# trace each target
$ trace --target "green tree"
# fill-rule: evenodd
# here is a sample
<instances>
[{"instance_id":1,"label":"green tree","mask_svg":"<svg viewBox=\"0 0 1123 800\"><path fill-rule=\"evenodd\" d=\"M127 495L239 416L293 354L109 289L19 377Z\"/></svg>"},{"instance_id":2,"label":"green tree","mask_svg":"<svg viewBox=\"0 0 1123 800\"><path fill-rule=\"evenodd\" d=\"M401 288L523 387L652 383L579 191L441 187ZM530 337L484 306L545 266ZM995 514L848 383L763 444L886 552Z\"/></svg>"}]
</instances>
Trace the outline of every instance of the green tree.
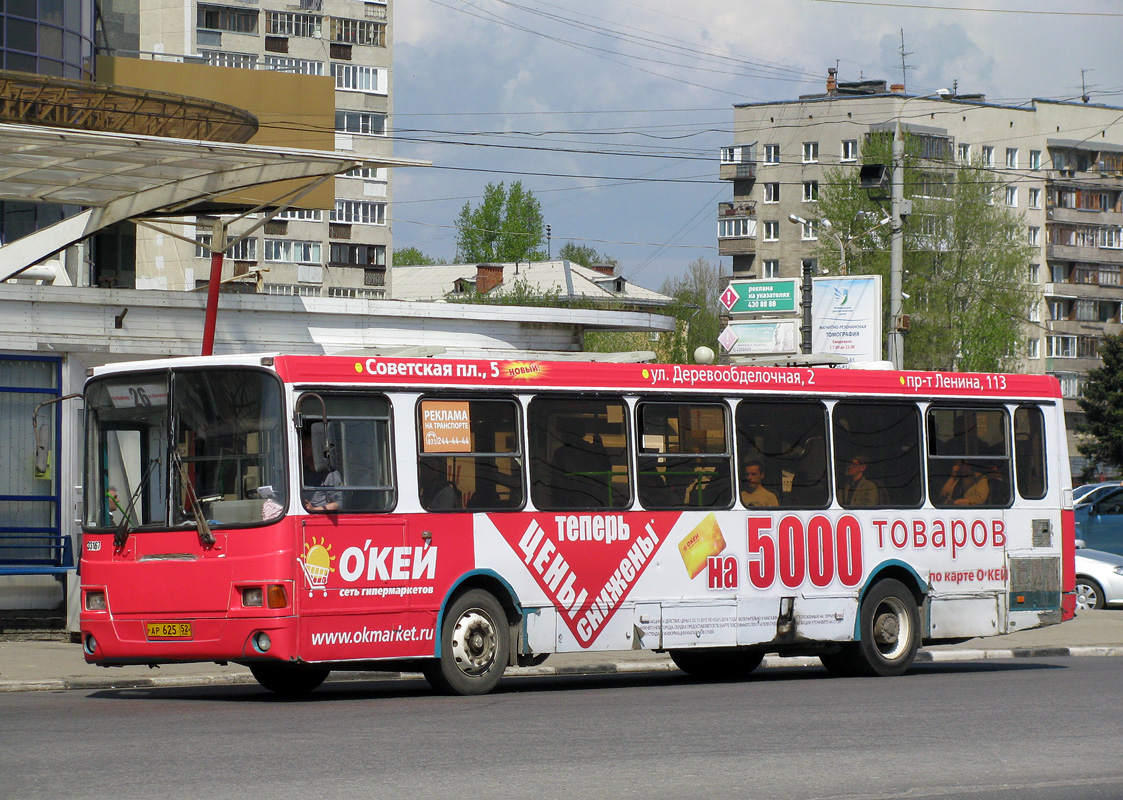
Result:
<instances>
[{"instance_id":1,"label":"green tree","mask_svg":"<svg viewBox=\"0 0 1123 800\"><path fill-rule=\"evenodd\" d=\"M515 181L508 190L503 183L486 185L480 205L473 209L470 203L465 203L457 221L457 260L464 263L506 262L540 260L545 256L538 248L544 241L544 224L539 202L529 190L524 189L520 181Z\"/></svg>"},{"instance_id":2,"label":"green tree","mask_svg":"<svg viewBox=\"0 0 1123 800\"><path fill-rule=\"evenodd\" d=\"M1123 467L1123 335L1111 334L1104 337L1099 350L1102 366L1089 371L1078 404L1086 416L1078 445L1078 451L1094 465L1098 462L1115 467Z\"/></svg>"},{"instance_id":3,"label":"green tree","mask_svg":"<svg viewBox=\"0 0 1123 800\"><path fill-rule=\"evenodd\" d=\"M427 255L419 249L413 246L393 250L393 262L395 266L425 265L423 266L446 264L444 260L434 258Z\"/></svg>"},{"instance_id":4,"label":"green tree","mask_svg":"<svg viewBox=\"0 0 1123 800\"><path fill-rule=\"evenodd\" d=\"M905 333L904 368L973 371L1001 371L1015 368L1025 338L1030 308L1036 296L1028 277L1035 250L1027 244L1023 217L1003 205L1004 183L981 163L963 164L916 157L925 141L920 137L905 134L905 196L912 199L913 210L904 223L903 313L910 316L910 329ZM885 330L889 330L890 226L877 224L886 211L858 187L858 167L842 167L826 171L819 207L820 217L830 220L833 230L847 246L848 274L878 274L883 275ZM864 163L891 164L891 135L879 132L868 137L862 150ZM818 256L821 265L836 274L840 268L840 246L830 233L820 231Z\"/></svg>"},{"instance_id":5,"label":"green tree","mask_svg":"<svg viewBox=\"0 0 1123 800\"><path fill-rule=\"evenodd\" d=\"M720 265L700 257L689 264L682 275L666 279L659 292L675 298L676 302L670 311L680 322L665 354L660 353L660 361L667 363L690 363L697 347L706 346L719 353L718 336L721 331L721 310L720 297L725 282L721 274Z\"/></svg>"},{"instance_id":6,"label":"green tree","mask_svg":"<svg viewBox=\"0 0 1123 800\"><path fill-rule=\"evenodd\" d=\"M569 241L562 245L558 253L558 257L588 267L595 265L609 265L615 268L620 267L617 259L611 256L601 254L591 246L581 245Z\"/></svg>"}]
</instances>

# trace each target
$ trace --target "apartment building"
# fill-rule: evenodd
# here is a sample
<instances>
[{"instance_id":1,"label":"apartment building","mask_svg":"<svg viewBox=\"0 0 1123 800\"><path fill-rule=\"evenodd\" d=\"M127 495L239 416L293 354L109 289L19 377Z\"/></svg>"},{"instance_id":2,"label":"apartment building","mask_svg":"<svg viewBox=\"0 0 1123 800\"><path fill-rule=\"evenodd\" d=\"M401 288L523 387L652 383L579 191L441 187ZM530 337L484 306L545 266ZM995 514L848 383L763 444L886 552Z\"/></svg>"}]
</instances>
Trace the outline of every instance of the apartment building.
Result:
<instances>
[{"instance_id":1,"label":"apartment building","mask_svg":"<svg viewBox=\"0 0 1123 800\"><path fill-rule=\"evenodd\" d=\"M208 85L252 80L252 71L266 70L321 77L334 84L335 120L328 147L371 158L390 157L392 10L391 0L121 0L100 0L98 54L207 65L217 69L195 89L205 93ZM391 233L389 211L393 193L388 169L357 170L335 179L333 207L326 210L298 202L227 251L226 290L302 296L381 298L390 296ZM138 229L135 244L137 271L134 282L126 276L120 284L140 288L193 289L207 281L214 218L184 219L181 233L198 244ZM313 124L298 117L260 119L277 144L289 129L297 140ZM247 231L257 219L230 225L230 239ZM111 286L119 279L109 270L101 282Z\"/></svg>"},{"instance_id":2,"label":"apartment building","mask_svg":"<svg viewBox=\"0 0 1123 800\"><path fill-rule=\"evenodd\" d=\"M873 132L891 130L899 118L902 128L921 140L926 159L969 161L978 158L1003 180L1003 194L996 198L1024 219L1026 241L1039 252L1029 276L1042 298L1026 323L1024 367L1029 372L1053 374L1060 379L1070 417L1079 416L1076 402L1087 371L1099 365L1097 350L1103 334L1123 332L1123 109L1090 103L1037 100L1023 106L991 104L981 95L911 96L883 81L837 82L832 69L826 92L783 102L734 105L734 142L721 150L720 177L732 183L732 200L718 204L719 255L732 257L733 275L739 278L799 277L803 259L814 259L824 233L819 225L791 224L790 214L817 224L819 188L827 168L860 163L864 141Z\"/></svg>"}]
</instances>

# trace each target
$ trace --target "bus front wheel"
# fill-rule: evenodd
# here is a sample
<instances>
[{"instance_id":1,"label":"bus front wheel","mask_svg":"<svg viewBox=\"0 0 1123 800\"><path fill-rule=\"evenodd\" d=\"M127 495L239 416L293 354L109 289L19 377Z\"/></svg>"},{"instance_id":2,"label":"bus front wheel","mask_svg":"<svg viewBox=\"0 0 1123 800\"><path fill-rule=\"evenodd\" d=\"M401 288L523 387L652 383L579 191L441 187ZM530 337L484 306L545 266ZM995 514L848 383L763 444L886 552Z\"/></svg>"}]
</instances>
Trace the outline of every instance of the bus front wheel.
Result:
<instances>
[{"instance_id":1,"label":"bus front wheel","mask_svg":"<svg viewBox=\"0 0 1123 800\"><path fill-rule=\"evenodd\" d=\"M912 664L920 644L920 616L917 603L911 591L901 582L890 578L879 582L870 589L860 608L860 639L854 647L843 650L857 674L869 676L895 676L904 673Z\"/></svg>"},{"instance_id":2,"label":"bus front wheel","mask_svg":"<svg viewBox=\"0 0 1123 800\"><path fill-rule=\"evenodd\" d=\"M277 694L287 696L297 696L309 693L321 685L330 673L329 669L297 667L282 663L253 663L248 666L252 674L262 687Z\"/></svg>"},{"instance_id":3,"label":"bus front wheel","mask_svg":"<svg viewBox=\"0 0 1123 800\"><path fill-rule=\"evenodd\" d=\"M506 615L502 607L492 594L480 589L472 589L457 597L448 608L441 630L441 656L424 668L424 675L433 688L443 693L463 695L484 694L494 689L506 668L510 645L510 633Z\"/></svg>"}]
</instances>

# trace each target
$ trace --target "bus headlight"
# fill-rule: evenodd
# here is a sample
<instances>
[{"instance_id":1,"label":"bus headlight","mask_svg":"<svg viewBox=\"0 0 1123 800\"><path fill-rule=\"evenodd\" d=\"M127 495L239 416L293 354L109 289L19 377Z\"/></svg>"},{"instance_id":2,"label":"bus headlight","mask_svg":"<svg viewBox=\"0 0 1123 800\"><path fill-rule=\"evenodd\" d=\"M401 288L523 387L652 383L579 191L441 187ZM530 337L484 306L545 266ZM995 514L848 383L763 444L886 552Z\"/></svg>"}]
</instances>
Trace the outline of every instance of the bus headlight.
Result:
<instances>
[{"instance_id":1,"label":"bus headlight","mask_svg":"<svg viewBox=\"0 0 1123 800\"><path fill-rule=\"evenodd\" d=\"M261 587L244 587L241 589L242 599L242 605L245 607L261 607L263 604L263 591Z\"/></svg>"},{"instance_id":2,"label":"bus headlight","mask_svg":"<svg viewBox=\"0 0 1123 800\"><path fill-rule=\"evenodd\" d=\"M89 611L107 611L107 604L105 592L98 590L92 590L85 593L85 608Z\"/></svg>"}]
</instances>

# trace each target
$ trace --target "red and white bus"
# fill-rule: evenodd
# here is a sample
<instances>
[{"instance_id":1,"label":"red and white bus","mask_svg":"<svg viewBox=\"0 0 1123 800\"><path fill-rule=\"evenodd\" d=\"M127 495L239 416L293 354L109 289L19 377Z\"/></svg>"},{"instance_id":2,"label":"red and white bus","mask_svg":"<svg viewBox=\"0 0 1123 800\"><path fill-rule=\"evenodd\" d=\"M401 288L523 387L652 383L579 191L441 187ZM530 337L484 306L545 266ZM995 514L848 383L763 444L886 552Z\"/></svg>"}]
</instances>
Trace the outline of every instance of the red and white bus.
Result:
<instances>
[{"instance_id":1,"label":"red and white bus","mask_svg":"<svg viewBox=\"0 0 1123 800\"><path fill-rule=\"evenodd\" d=\"M81 626L86 660L101 665L213 661L243 663L270 690L291 693L314 690L332 670L419 670L440 690L465 694L489 692L508 665L537 663L552 653L643 649L667 652L688 674L745 675L768 653L817 656L835 674L896 675L909 668L920 644L999 634L1062 622L1074 609L1074 533L1062 403L1057 381L1041 376L798 368L257 355L147 361L97 368L88 381Z\"/></svg>"}]
</instances>

